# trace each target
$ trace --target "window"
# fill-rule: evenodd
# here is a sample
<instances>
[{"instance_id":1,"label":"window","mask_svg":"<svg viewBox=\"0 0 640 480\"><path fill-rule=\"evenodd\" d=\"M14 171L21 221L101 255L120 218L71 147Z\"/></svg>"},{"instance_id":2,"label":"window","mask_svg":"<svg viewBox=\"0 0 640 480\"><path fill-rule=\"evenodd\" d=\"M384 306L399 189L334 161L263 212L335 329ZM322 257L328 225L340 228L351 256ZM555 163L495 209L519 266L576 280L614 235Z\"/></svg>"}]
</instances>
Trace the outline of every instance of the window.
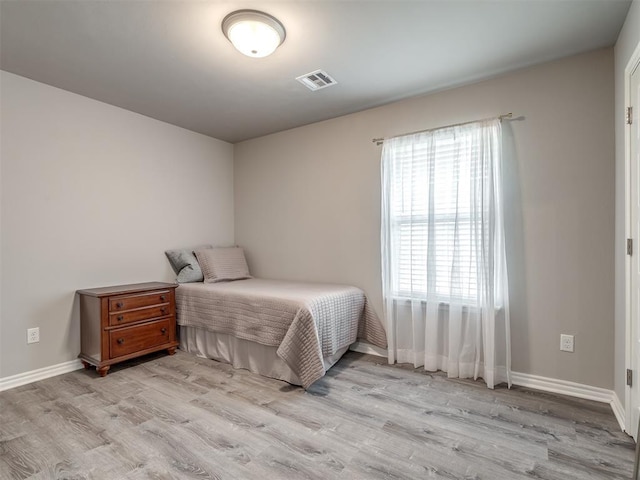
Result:
<instances>
[{"instance_id":1,"label":"window","mask_svg":"<svg viewBox=\"0 0 640 480\"><path fill-rule=\"evenodd\" d=\"M483 377L490 388L503 379L509 382L510 348L508 286L503 213L501 167L501 125L498 117L384 140L382 156L382 210L381 227L383 306L390 339L388 351L389 361L411 362L416 366L424 365L426 370L443 370L453 377Z\"/></svg>"},{"instance_id":2,"label":"window","mask_svg":"<svg viewBox=\"0 0 640 480\"><path fill-rule=\"evenodd\" d=\"M482 142L478 142L479 128L472 125L464 128L448 129L413 136L412 140L394 144L390 159L389 204L392 261L395 265L391 281L392 292L396 296L448 302L457 301L470 305L476 305L478 293L478 258L486 241L483 225L488 215L483 189L488 172L487 163L482 161Z\"/></svg>"}]
</instances>

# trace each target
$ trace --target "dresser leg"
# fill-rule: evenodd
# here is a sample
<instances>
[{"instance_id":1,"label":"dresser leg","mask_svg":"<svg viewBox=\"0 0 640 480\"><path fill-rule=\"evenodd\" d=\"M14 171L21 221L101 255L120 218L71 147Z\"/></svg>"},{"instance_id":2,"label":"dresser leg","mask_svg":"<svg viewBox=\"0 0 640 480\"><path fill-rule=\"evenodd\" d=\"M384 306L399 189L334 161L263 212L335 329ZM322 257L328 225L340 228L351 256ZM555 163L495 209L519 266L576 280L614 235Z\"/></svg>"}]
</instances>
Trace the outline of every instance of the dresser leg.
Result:
<instances>
[{"instance_id":1,"label":"dresser leg","mask_svg":"<svg viewBox=\"0 0 640 480\"><path fill-rule=\"evenodd\" d=\"M96 370L101 377L105 377L107 374L110 368L110 366L106 365L108 366L98 367L97 366Z\"/></svg>"},{"instance_id":2,"label":"dresser leg","mask_svg":"<svg viewBox=\"0 0 640 480\"><path fill-rule=\"evenodd\" d=\"M81 361L84 368L85 369L89 369L91 366L91 364L83 360Z\"/></svg>"},{"instance_id":3,"label":"dresser leg","mask_svg":"<svg viewBox=\"0 0 640 480\"><path fill-rule=\"evenodd\" d=\"M168 354L170 355L174 355L176 350L176 347L171 347L167 349Z\"/></svg>"}]
</instances>

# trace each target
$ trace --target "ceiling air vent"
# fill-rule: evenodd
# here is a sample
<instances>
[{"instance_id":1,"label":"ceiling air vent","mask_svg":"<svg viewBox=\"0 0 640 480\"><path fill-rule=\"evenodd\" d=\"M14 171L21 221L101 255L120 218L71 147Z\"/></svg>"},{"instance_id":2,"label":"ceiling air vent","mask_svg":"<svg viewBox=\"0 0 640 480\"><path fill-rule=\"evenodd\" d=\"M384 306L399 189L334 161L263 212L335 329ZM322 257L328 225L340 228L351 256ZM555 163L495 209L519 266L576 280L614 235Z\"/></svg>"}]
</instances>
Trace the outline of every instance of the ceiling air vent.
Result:
<instances>
[{"instance_id":1,"label":"ceiling air vent","mask_svg":"<svg viewBox=\"0 0 640 480\"><path fill-rule=\"evenodd\" d=\"M317 70L315 71L298 77L295 79L304 85L311 90L314 91L334 85L338 82L329 75L329 74L322 70Z\"/></svg>"}]
</instances>

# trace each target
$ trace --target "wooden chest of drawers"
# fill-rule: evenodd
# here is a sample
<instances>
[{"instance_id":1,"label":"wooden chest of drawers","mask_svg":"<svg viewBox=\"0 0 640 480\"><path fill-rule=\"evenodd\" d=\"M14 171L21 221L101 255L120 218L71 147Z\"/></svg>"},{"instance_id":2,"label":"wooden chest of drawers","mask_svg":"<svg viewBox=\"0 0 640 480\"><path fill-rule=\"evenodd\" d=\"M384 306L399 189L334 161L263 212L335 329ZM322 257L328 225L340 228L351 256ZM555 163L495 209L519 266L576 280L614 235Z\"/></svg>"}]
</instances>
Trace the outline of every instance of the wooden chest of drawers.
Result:
<instances>
[{"instance_id":1,"label":"wooden chest of drawers","mask_svg":"<svg viewBox=\"0 0 640 480\"><path fill-rule=\"evenodd\" d=\"M82 290L77 291L80 298L81 336L81 353L78 355L86 369L94 365L101 376L105 376L112 364L164 349L170 354L174 354L177 346L176 335L175 292L176 284L153 282Z\"/></svg>"}]
</instances>

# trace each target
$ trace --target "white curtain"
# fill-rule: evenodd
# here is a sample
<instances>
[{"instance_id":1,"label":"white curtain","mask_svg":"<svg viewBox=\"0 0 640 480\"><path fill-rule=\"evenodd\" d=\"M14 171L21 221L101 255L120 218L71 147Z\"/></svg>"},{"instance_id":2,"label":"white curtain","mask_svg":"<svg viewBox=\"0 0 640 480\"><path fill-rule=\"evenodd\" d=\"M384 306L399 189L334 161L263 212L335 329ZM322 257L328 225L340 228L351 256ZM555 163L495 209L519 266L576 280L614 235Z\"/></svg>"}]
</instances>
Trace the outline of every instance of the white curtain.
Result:
<instances>
[{"instance_id":1,"label":"white curtain","mask_svg":"<svg viewBox=\"0 0 640 480\"><path fill-rule=\"evenodd\" d=\"M502 382L510 383L510 345L508 288L504 232L501 167L501 124L495 119L384 140L382 159L382 260L384 307L388 330L389 362L413 363L430 371L441 370L447 372L449 377L470 378L482 377L490 389Z\"/></svg>"}]
</instances>

